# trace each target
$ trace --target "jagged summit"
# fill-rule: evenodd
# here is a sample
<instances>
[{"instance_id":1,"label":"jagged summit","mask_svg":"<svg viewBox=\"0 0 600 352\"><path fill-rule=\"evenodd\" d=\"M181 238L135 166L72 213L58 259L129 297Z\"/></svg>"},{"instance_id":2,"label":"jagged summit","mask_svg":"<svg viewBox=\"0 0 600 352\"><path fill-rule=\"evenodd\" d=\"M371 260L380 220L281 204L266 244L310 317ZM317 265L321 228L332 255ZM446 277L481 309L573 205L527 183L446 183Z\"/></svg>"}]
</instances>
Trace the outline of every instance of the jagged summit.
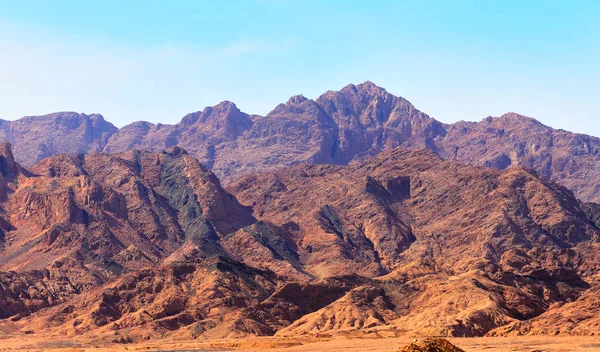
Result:
<instances>
[{"instance_id":1,"label":"jagged summit","mask_svg":"<svg viewBox=\"0 0 600 352\"><path fill-rule=\"evenodd\" d=\"M368 80L364 82L356 85L350 84L342 88L339 92L342 93L349 93L368 92L372 94L376 94L387 93L387 92L384 88L379 86Z\"/></svg>"},{"instance_id":2,"label":"jagged summit","mask_svg":"<svg viewBox=\"0 0 600 352\"><path fill-rule=\"evenodd\" d=\"M296 95L289 98L285 105L287 106L292 105L298 105L304 102L305 101L310 100L301 94L298 95Z\"/></svg>"},{"instance_id":3,"label":"jagged summit","mask_svg":"<svg viewBox=\"0 0 600 352\"><path fill-rule=\"evenodd\" d=\"M212 107L207 107L202 111L191 113L183 117L180 123L186 125L191 125L197 122L205 123L210 117L230 115L231 114L241 114L241 112L233 102L229 101L224 101Z\"/></svg>"}]
</instances>

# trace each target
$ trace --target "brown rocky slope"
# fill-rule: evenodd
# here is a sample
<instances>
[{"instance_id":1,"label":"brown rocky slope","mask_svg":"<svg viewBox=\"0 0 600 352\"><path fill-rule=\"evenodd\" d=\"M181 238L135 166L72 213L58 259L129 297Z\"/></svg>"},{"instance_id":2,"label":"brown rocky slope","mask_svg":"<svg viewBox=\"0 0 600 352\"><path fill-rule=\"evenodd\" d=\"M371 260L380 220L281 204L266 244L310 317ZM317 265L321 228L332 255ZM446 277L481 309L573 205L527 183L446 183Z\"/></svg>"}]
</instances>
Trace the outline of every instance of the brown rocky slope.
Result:
<instances>
[{"instance_id":1,"label":"brown rocky slope","mask_svg":"<svg viewBox=\"0 0 600 352\"><path fill-rule=\"evenodd\" d=\"M440 334L463 335L481 334L510 322L528 320L564 303L573 301L592 284L598 264L598 228L587 216L582 205L570 191L549 181L526 169L516 167L504 172L461 165L457 162L441 159L432 152L397 149L349 166L301 165L270 173L243 177L230 188L242 203L253 206L257 217L291 229L309 271L326 275L341 271L353 271L393 286L402 283L399 296L391 297L399 317L389 325ZM296 333L303 333L310 324L304 324Z\"/></svg>"},{"instance_id":2,"label":"brown rocky slope","mask_svg":"<svg viewBox=\"0 0 600 352\"><path fill-rule=\"evenodd\" d=\"M25 333L96 334L117 332L126 341L168 335L190 338L277 335L333 334L349 331L465 335L548 332L549 321L564 327L563 333L599 333L593 314L588 314L599 297L595 276L600 266L598 208L578 201L571 191L519 166L506 171L468 166L441 158L429 150L394 149L348 166L301 164L269 173L246 175L225 190L216 177L185 151L175 147L159 153L132 151L119 154L61 155L45 159L28 170L14 162L9 145L3 145L0 163L2 174L0 277L1 330Z\"/></svg>"}]
</instances>

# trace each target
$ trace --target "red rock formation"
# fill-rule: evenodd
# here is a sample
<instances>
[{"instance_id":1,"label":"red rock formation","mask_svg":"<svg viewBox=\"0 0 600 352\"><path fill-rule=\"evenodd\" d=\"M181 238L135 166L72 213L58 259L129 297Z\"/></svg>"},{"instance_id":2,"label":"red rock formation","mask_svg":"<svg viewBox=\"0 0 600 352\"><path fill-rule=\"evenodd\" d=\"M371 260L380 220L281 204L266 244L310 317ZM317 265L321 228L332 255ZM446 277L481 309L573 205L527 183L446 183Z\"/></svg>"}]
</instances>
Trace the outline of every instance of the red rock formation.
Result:
<instances>
[{"instance_id":1,"label":"red rock formation","mask_svg":"<svg viewBox=\"0 0 600 352\"><path fill-rule=\"evenodd\" d=\"M80 288L45 294L43 289L41 295L48 298L39 303L30 303L40 299L15 293L9 297L21 297L24 301L10 301L13 306L43 307L54 304L73 294L79 294L83 288L109 281L125 272L159 264L188 241L206 247L208 257L220 255L219 237L249 225L255 221L249 209L242 206L220 186L218 179L203 168L197 160L178 148L155 154L135 151L118 156L103 154L72 156L59 155L44 160L33 167L30 173L11 161L10 145L5 147L0 160L1 170L7 181L4 187L6 196L1 204L0 269L22 272L13 279L9 275L2 281L10 292L15 292L14 281L33 282L41 276L52 282L44 286L63 285L54 281L72 281L88 277ZM43 272L55 267L59 262L63 274L49 275Z\"/></svg>"}]
</instances>

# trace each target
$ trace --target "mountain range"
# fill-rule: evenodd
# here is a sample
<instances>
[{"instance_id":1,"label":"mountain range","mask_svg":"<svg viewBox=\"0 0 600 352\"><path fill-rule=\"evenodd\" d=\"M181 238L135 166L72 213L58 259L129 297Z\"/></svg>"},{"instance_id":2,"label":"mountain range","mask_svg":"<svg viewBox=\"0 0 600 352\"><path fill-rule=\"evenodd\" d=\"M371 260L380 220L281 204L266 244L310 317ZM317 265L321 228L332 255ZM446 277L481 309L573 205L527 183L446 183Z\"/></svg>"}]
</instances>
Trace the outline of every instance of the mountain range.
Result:
<instances>
[{"instance_id":1,"label":"mountain range","mask_svg":"<svg viewBox=\"0 0 600 352\"><path fill-rule=\"evenodd\" d=\"M142 122L117 129L98 115L62 113L1 123L6 141L0 147L0 333L63 336L93 335L98 342L126 343L164 337L187 339L256 336L327 336L359 331L376 337L415 334L458 336L498 336L532 334L600 334L600 209L592 183L598 139L553 129L514 113L476 123L443 124L415 109L411 104L368 82L321 95L315 102L297 95L265 116L246 115L227 102L187 116L177 125L154 125Z\"/></svg>"},{"instance_id":2,"label":"mountain range","mask_svg":"<svg viewBox=\"0 0 600 352\"><path fill-rule=\"evenodd\" d=\"M443 159L431 151L396 148L348 166L301 164L266 173L244 175L225 189L216 176L183 149L174 146L162 152L132 151L114 154L60 155L47 158L27 170L15 162L8 144L1 147L0 258L0 331L25 334L38 333L73 336L92 333L114 342L129 342L167 336L186 338L214 338L269 335L290 336L333 334L351 330L398 335L408 333L466 336L555 333L598 334L598 270L600 266L600 207L578 200L570 190L519 166L506 171L470 166Z\"/></svg>"},{"instance_id":3,"label":"mountain range","mask_svg":"<svg viewBox=\"0 0 600 352\"><path fill-rule=\"evenodd\" d=\"M314 101L298 95L279 105L265 116L251 115L242 112L231 102L225 102L185 116L175 125L154 124L147 122L136 122L118 129L98 115L89 115L67 112L0 122L0 139L12 143L16 160L27 167L49 156L64 153L74 154L97 152L115 153L135 149L154 151L161 151L173 146L182 147L227 184L248 173L274 170L281 167L302 163L335 164L344 165L400 146L415 149L427 148L446 159L450 158L472 165L505 169L518 165L525 166L569 188L582 200L600 202L600 138L553 129L531 118L508 112L500 117L488 117L479 122L442 123L421 112L408 102L367 81L358 85L349 85L338 91L328 91Z\"/></svg>"}]
</instances>

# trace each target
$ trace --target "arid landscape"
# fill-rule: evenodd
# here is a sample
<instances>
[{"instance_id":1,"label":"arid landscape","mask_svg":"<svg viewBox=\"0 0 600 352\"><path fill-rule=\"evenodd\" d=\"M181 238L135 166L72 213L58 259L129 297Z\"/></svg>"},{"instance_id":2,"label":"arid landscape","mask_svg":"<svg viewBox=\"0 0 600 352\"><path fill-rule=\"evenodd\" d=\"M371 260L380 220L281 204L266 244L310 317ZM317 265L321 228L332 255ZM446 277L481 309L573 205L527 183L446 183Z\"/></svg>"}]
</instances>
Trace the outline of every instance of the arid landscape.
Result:
<instances>
[{"instance_id":1,"label":"arid landscape","mask_svg":"<svg viewBox=\"0 0 600 352\"><path fill-rule=\"evenodd\" d=\"M3 122L3 144L0 151L0 351L228 350L317 351L397 351L415 340L431 336L444 337L466 351L600 351L600 206L592 201L598 199L600 139L553 129L532 119L512 113L474 123L442 124L416 109L408 102L369 82L325 93L315 101L296 95L264 117L240 112L233 103L226 102L185 116L178 125L135 124L117 129L98 115L60 113ZM450 349L415 349L406 351L455 351Z\"/></svg>"},{"instance_id":2,"label":"arid landscape","mask_svg":"<svg viewBox=\"0 0 600 352\"><path fill-rule=\"evenodd\" d=\"M227 1L165 0L0 0L0 352L236 352L543 352L600 351L600 89L600 1L589 0L565 1L392 0L354 1L329 0L233 0Z\"/></svg>"}]
</instances>

